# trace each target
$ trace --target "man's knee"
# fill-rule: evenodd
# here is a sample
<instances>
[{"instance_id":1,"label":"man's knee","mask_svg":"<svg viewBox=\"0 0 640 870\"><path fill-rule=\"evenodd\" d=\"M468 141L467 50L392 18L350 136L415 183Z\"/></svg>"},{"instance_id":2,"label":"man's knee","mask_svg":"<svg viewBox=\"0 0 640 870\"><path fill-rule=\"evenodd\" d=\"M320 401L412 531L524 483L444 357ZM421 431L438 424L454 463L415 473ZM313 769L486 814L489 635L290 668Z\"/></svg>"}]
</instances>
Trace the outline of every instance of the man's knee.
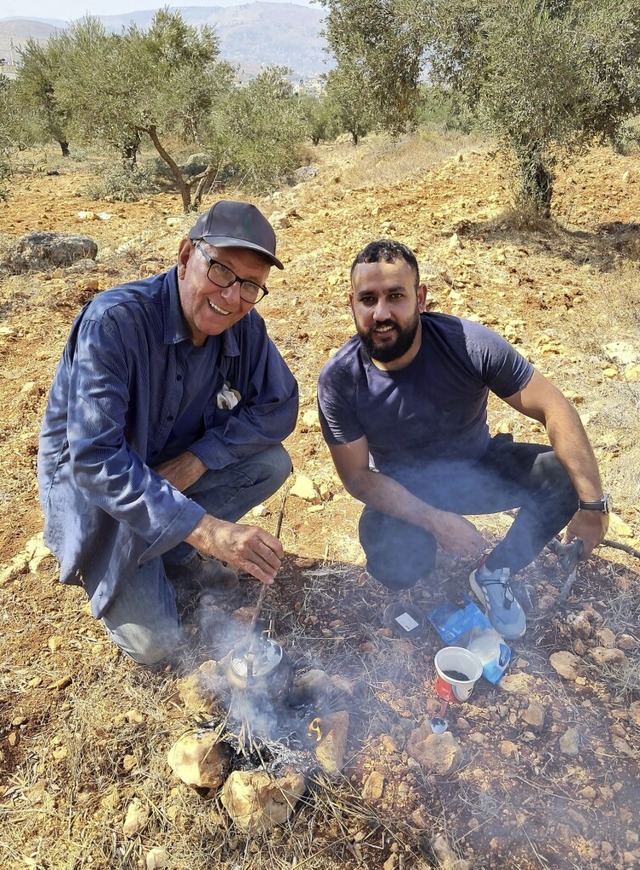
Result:
<instances>
[{"instance_id":1,"label":"man's knee","mask_svg":"<svg viewBox=\"0 0 640 870\"><path fill-rule=\"evenodd\" d=\"M281 445L276 445L256 455L255 459L258 464L258 473L263 479L272 481L274 487L274 491L282 486L293 470L291 459L285 448Z\"/></svg>"},{"instance_id":2,"label":"man's knee","mask_svg":"<svg viewBox=\"0 0 640 870\"><path fill-rule=\"evenodd\" d=\"M418 527L377 511L365 508L360 518L359 529L360 542L367 558L367 570L377 580L388 589L396 590L412 588L419 581L431 573L434 567L437 547L435 538Z\"/></svg>"},{"instance_id":3,"label":"man's knee","mask_svg":"<svg viewBox=\"0 0 640 870\"><path fill-rule=\"evenodd\" d=\"M539 456L537 460L537 472L542 480L541 490L547 493L557 501L561 502L567 509L577 510L578 495L566 469L557 457L554 452L550 451Z\"/></svg>"},{"instance_id":4,"label":"man's knee","mask_svg":"<svg viewBox=\"0 0 640 870\"><path fill-rule=\"evenodd\" d=\"M127 655L137 663L143 665L154 665L170 657L175 651L180 641L181 633L178 623L168 625L161 629L152 629L145 626L130 623L111 628L105 623L105 628L112 641Z\"/></svg>"}]
</instances>

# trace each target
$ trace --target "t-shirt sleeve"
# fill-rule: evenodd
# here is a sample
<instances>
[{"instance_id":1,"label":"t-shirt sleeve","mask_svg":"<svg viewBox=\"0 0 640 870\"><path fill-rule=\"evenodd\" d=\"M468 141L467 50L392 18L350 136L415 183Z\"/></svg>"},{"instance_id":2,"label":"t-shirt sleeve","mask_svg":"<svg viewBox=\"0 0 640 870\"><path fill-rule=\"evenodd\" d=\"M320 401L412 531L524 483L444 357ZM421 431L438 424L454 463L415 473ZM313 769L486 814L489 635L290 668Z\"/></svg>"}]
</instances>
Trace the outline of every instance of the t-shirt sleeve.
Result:
<instances>
[{"instance_id":1,"label":"t-shirt sleeve","mask_svg":"<svg viewBox=\"0 0 640 870\"><path fill-rule=\"evenodd\" d=\"M526 386L532 376L534 369L533 365L527 360L504 338L489 328L476 323L468 322L465 330L468 353L479 368L483 381L490 390L502 399L508 398L518 392Z\"/></svg>"},{"instance_id":2,"label":"t-shirt sleeve","mask_svg":"<svg viewBox=\"0 0 640 870\"><path fill-rule=\"evenodd\" d=\"M355 380L352 370L341 361L334 359L327 363L321 371L318 383L318 408L320 424L323 436L326 442L331 445L352 443L365 435L364 429L356 414L356 397Z\"/></svg>"}]
</instances>

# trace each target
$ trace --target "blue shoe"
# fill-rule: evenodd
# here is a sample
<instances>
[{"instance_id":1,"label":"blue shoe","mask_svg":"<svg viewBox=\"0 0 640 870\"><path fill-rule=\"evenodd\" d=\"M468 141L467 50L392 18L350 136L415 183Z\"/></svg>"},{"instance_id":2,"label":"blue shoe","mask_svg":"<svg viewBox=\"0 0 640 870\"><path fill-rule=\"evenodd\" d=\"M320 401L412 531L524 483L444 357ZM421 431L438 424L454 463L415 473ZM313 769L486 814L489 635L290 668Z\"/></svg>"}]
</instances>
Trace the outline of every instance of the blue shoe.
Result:
<instances>
[{"instance_id":1,"label":"blue shoe","mask_svg":"<svg viewBox=\"0 0 640 870\"><path fill-rule=\"evenodd\" d=\"M471 589L483 606L490 622L494 629L506 640L514 640L523 636L526 629L526 619L525 614L513 591L510 578L510 572L508 568L502 568L491 571L482 565L472 572L469 578Z\"/></svg>"}]
</instances>

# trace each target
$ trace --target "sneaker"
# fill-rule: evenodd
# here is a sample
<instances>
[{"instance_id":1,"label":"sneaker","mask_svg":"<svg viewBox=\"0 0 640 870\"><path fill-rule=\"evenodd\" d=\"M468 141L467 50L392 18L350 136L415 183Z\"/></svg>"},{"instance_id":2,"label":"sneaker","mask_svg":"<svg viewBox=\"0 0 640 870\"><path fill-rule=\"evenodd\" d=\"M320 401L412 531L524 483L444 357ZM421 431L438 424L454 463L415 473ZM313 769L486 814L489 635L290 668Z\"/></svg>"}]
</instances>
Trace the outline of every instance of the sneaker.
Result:
<instances>
[{"instance_id":1,"label":"sneaker","mask_svg":"<svg viewBox=\"0 0 640 870\"><path fill-rule=\"evenodd\" d=\"M240 584L237 572L218 560L204 556L197 552L189 562L181 565L165 565L165 572L171 581L178 584L190 583L195 584L202 590L207 590L225 592L233 591Z\"/></svg>"},{"instance_id":2,"label":"sneaker","mask_svg":"<svg viewBox=\"0 0 640 870\"><path fill-rule=\"evenodd\" d=\"M491 571L482 565L472 572L469 578L471 589L484 607L489 621L496 631L506 640L513 640L523 636L526 629L526 619L525 614L513 591L510 578L510 572L508 568L502 568Z\"/></svg>"}]
</instances>

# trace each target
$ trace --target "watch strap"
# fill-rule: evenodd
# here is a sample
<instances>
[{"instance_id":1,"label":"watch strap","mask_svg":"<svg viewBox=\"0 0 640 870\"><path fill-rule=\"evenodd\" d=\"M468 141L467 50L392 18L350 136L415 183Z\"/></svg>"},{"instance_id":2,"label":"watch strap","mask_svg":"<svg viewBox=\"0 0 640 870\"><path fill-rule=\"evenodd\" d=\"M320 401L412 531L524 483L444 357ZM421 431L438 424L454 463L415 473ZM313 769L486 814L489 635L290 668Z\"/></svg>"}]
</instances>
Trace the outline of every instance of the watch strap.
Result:
<instances>
[{"instance_id":1,"label":"watch strap","mask_svg":"<svg viewBox=\"0 0 640 870\"><path fill-rule=\"evenodd\" d=\"M602 499L593 502L589 502L581 500L578 501L578 510L584 510L597 511L607 513L610 511L610 499L608 495L604 495Z\"/></svg>"}]
</instances>

